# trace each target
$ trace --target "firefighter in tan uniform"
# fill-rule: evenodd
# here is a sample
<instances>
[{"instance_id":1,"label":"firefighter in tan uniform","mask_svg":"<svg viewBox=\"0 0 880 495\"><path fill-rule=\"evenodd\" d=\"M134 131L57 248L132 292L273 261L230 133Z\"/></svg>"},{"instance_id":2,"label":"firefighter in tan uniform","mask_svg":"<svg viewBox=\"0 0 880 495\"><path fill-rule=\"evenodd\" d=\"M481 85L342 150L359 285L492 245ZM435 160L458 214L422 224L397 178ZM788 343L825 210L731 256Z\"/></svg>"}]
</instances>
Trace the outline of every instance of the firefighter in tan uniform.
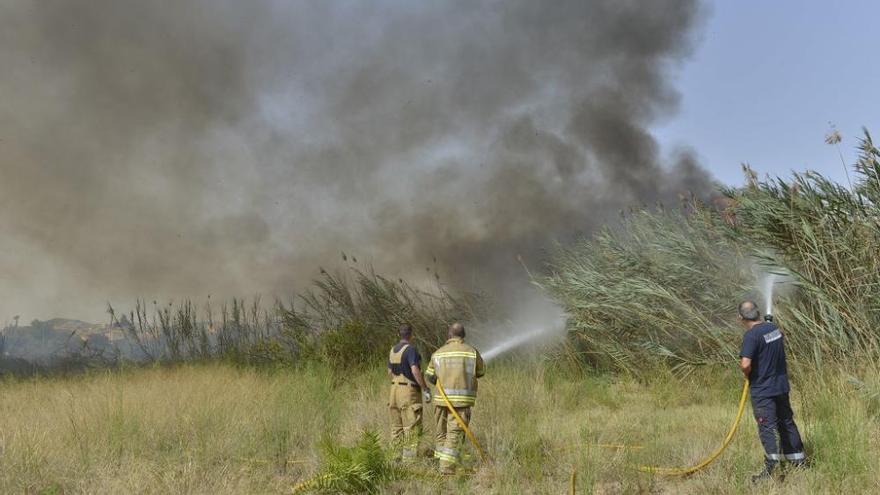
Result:
<instances>
[{"instance_id":1,"label":"firefighter in tan uniform","mask_svg":"<svg viewBox=\"0 0 880 495\"><path fill-rule=\"evenodd\" d=\"M426 401L430 403L430 393L424 381L420 368L420 356L415 346L411 344L413 334L411 326L404 324L399 329L400 341L393 346L389 354L388 373L391 380L389 403L392 442L402 450L403 460L411 460L415 459L422 430L422 399L424 394Z\"/></svg>"},{"instance_id":2,"label":"firefighter in tan uniform","mask_svg":"<svg viewBox=\"0 0 880 495\"><path fill-rule=\"evenodd\" d=\"M433 384L438 384L438 380L451 404L466 424L470 422L471 410L475 403L477 392L477 379L484 375L484 362L477 350L464 342L465 330L462 324L456 323L449 327L447 342L433 354L425 374L428 380ZM434 396L436 431L436 439L434 456L439 459L441 474L453 474L460 459L460 449L465 431L450 412L445 400L438 391Z\"/></svg>"}]
</instances>

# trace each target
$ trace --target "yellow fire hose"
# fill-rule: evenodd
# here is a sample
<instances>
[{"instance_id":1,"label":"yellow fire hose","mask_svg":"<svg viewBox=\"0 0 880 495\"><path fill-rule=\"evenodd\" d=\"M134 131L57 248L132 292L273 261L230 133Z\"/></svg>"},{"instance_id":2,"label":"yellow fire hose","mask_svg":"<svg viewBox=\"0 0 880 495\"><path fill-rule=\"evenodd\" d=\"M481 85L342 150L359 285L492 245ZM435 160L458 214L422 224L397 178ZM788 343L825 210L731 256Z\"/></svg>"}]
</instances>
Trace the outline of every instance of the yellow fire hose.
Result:
<instances>
[{"instance_id":1,"label":"yellow fire hose","mask_svg":"<svg viewBox=\"0 0 880 495\"><path fill-rule=\"evenodd\" d=\"M478 452L483 463L487 463L487 457L478 441L466 423L460 416L453 405L451 403L443 388L443 387L438 375L437 380L436 387L444 401L448 409L465 432L468 437Z\"/></svg>"},{"instance_id":2,"label":"yellow fire hose","mask_svg":"<svg viewBox=\"0 0 880 495\"><path fill-rule=\"evenodd\" d=\"M639 470L645 472L669 476L684 476L692 474L704 468L714 461L727 447L730 443L737 429L744 412L746 401L748 396L749 384L748 378L744 383L736 417L730 429L720 447L702 461L695 465L690 467L680 467L676 468L651 466L640 466Z\"/></svg>"},{"instance_id":3,"label":"yellow fire hose","mask_svg":"<svg viewBox=\"0 0 880 495\"><path fill-rule=\"evenodd\" d=\"M740 422L744 412L749 390L749 382L747 378L744 383L737 413L732 425L720 447L699 463L690 467L664 467L643 465L639 467L639 471L668 476L687 476L705 468L719 457L731 442ZM448 409L462 428L478 452L484 464L488 461L486 454L467 424L460 416L446 394L439 377L437 377L437 388ZM292 493L297 493L312 486L321 476L307 480L293 487ZM597 444L597 446L607 448L644 448L641 446L630 446L615 444ZM575 494L576 472L573 471L570 478L570 493Z\"/></svg>"}]
</instances>

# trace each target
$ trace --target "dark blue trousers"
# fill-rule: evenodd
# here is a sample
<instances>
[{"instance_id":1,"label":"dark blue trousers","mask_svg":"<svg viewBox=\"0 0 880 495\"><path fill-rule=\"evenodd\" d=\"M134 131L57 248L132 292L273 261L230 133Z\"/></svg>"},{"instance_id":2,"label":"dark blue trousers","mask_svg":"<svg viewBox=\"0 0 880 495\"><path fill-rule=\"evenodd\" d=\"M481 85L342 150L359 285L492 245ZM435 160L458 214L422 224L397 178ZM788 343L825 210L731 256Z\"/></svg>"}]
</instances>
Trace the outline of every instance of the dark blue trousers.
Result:
<instances>
[{"instance_id":1,"label":"dark blue trousers","mask_svg":"<svg viewBox=\"0 0 880 495\"><path fill-rule=\"evenodd\" d=\"M778 462L784 459L797 464L803 463L806 458L801 437L794 420L788 393L779 396L769 397L752 397L753 412L758 426L759 437L765 451L765 462L768 469L772 469Z\"/></svg>"}]
</instances>

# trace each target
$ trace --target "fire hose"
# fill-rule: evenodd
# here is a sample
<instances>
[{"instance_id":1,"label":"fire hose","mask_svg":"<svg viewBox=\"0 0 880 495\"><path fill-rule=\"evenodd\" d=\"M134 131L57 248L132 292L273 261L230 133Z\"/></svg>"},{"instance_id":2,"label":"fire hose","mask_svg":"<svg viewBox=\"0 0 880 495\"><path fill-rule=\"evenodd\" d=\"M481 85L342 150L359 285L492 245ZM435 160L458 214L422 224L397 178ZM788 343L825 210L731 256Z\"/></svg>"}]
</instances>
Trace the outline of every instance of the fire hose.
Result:
<instances>
[{"instance_id":1,"label":"fire hose","mask_svg":"<svg viewBox=\"0 0 880 495\"><path fill-rule=\"evenodd\" d=\"M701 470L717 459L730 443L737 429L743 415L748 395L749 387L749 382L747 378L744 383L737 413L733 423L731 427L719 448L714 451L710 455L700 462L690 467L674 467L640 466L639 471L669 476L686 476Z\"/></svg>"},{"instance_id":2,"label":"fire hose","mask_svg":"<svg viewBox=\"0 0 880 495\"><path fill-rule=\"evenodd\" d=\"M746 378L743 387L736 416L730 428L721 445L713 452L699 463L689 467L665 467L644 465L639 467L639 471L668 476L686 476L702 470L717 459L730 444L741 420L744 412L749 390L749 382ZM483 463L489 462L487 456L472 431L458 413L446 394L439 377L437 377L437 389L444 401L447 408L464 431L479 454ZM302 482L293 488L294 494L313 485L321 476ZM570 482L570 493L575 494L576 472L572 471ZM612 444L599 444L600 447L623 448L628 446ZM635 448L642 448L640 445Z\"/></svg>"},{"instance_id":3,"label":"fire hose","mask_svg":"<svg viewBox=\"0 0 880 495\"><path fill-rule=\"evenodd\" d=\"M487 457L481 446L475 436L469 428L467 424L458 413L446 394L438 375L437 380L436 387L444 401L447 408L465 432L471 442L478 452L483 463L487 463Z\"/></svg>"},{"instance_id":4,"label":"fire hose","mask_svg":"<svg viewBox=\"0 0 880 495\"><path fill-rule=\"evenodd\" d=\"M716 460L730 444L737 430L745 410L745 405L747 401L749 388L749 382L747 378L744 382L736 416L727 434L719 447L702 461L690 467L665 467L644 465L639 467L639 471L668 476L686 476L702 470ZM437 388L448 409L462 428L478 452L483 463L487 463L487 458L480 444L466 423L460 416L446 394L438 376L437 383Z\"/></svg>"}]
</instances>

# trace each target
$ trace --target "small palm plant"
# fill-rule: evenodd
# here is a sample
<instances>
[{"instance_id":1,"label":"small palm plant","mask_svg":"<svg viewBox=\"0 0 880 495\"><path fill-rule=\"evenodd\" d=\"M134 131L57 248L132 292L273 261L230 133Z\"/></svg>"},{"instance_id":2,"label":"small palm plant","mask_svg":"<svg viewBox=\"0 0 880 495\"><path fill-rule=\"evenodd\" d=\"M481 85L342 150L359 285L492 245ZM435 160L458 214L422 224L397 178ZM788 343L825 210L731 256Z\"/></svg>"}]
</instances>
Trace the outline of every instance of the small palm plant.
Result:
<instances>
[{"instance_id":1,"label":"small palm plant","mask_svg":"<svg viewBox=\"0 0 880 495\"><path fill-rule=\"evenodd\" d=\"M341 446L331 439L325 439L321 447L323 468L316 476L294 487L293 494L309 491L321 493L368 494L378 493L383 486L390 482L406 478L408 474L402 467L394 463L392 453L383 448L378 434L371 431L365 431L354 446Z\"/></svg>"}]
</instances>

